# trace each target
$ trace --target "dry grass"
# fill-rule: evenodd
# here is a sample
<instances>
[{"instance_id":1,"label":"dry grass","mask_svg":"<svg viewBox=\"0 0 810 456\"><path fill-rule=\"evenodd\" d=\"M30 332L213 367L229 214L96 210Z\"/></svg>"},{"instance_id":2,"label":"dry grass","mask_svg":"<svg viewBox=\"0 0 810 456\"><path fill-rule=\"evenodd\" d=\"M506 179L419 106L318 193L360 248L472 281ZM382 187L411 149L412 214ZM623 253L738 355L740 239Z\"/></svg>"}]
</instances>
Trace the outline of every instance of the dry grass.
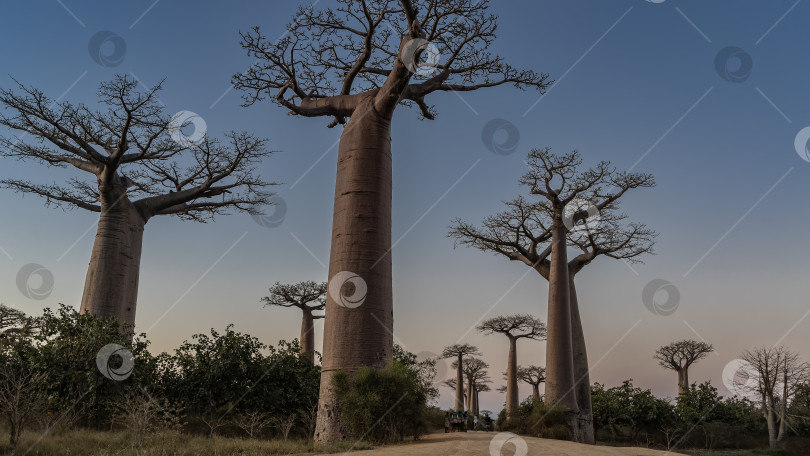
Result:
<instances>
[{"instance_id":1,"label":"dry grass","mask_svg":"<svg viewBox=\"0 0 810 456\"><path fill-rule=\"evenodd\" d=\"M265 455L303 455L317 453L334 453L358 450L371 449L369 445L364 443L352 444L342 444L327 448L317 447L310 441L292 440L287 441L250 439L219 437L209 438L202 436L167 433L160 433L146 436L137 448L133 448L131 436L128 432L107 432L91 430L73 430L56 434L50 434L43 437L41 433L25 432L15 454L30 456L157 456L221 456L238 455L242 456ZM2 441L0 445L0 455L7 451L7 435L0 434Z\"/></svg>"}]
</instances>

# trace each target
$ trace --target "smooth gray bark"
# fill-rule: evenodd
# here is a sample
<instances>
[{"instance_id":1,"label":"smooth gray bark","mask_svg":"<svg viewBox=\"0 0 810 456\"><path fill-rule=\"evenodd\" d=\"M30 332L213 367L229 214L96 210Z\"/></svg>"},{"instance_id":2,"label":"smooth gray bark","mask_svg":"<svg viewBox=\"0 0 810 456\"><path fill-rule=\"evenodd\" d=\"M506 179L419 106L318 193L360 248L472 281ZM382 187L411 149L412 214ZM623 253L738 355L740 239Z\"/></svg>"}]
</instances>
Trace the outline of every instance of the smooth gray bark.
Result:
<instances>
[{"instance_id":1,"label":"smooth gray bark","mask_svg":"<svg viewBox=\"0 0 810 456\"><path fill-rule=\"evenodd\" d=\"M562 207L557 207L552 225L551 256L549 278L548 318L547 326L548 332L546 350L547 373L545 399L547 406L560 406L566 409L566 421L572 441L577 439L578 418L579 410L575 393L571 316L568 264L566 244L566 228L563 223Z\"/></svg>"},{"instance_id":2,"label":"smooth gray bark","mask_svg":"<svg viewBox=\"0 0 810 456\"><path fill-rule=\"evenodd\" d=\"M390 116L383 115L374 107L374 96L367 96L359 104L342 134L339 146L329 271L330 279L340 272L347 271L358 275L367 287L367 294L362 304L356 307L337 302L330 292L327 296L319 406L315 435L315 440L324 444L346 439L348 435L340 422L340 413L331 379L336 371L343 370L351 375L360 368L368 366L382 368L393 360L393 306L391 274L391 205L392 189ZM346 295L351 296L355 290L345 290Z\"/></svg>"}]
</instances>

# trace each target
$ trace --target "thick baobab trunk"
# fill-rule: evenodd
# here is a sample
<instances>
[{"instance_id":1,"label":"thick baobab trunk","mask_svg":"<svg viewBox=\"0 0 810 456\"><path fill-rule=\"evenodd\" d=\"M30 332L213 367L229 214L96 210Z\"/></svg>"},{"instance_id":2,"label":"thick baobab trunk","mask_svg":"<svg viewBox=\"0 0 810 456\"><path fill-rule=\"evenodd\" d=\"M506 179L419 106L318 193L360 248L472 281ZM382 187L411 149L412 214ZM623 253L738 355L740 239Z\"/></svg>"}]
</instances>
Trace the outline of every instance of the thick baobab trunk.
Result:
<instances>
[{"instance_id":1,"label":"thick baobab trunk","mask_svg":"<svg viewBox=\"0 0 810 456\"><path fill-rule=\"evenodd\" d=\"M688 368L684 367L677 370L678 378L678 387L680 395L685 394L689 391Z\"/></svg>"},{"instance_id":2,"label":"thick baobab trunk","mask_svg":"<svg viewBox=\"0 0 810 456\"><path fill-rule=\"evenodd\" d=\"M134 326L137 302L140 264L143 235L146 220L122 193L125 189L116 187L116 191L102 192L102 210L99 217L98 228L87 273L81 306L81 312L104 317L117 317L124 323Z\"/></svg>"},{"instance_id":3,"label":"thick baobab trunk","mask_svg":"<svg viewBox=\"0 0 810 456\"><path fill-rule=\"evenodd\" d=\"M532 384L532 396L533 402L537 402L540 398L539 388L539 384Z\"/></svg>"},{"instance_id":4,"label":"thick baobab trunk","mask_svg":"<svg viewBox=\"0 0 810 456\"><path fill-rule=\"evenodd\" d=\"M546 392L545 401L548 406L561 406L566 409L566 416L570 437L576 441L578 422L578 408L575 393L575 385L573 361L572 335L568 264L566 246L566 229L563 223L562 208L556 208L552 225L552 252L550 261L546 360L547 366Z\"/></svg>"},{"instance_id":5,"label":"thick baobab trunk","mask_svg":"<svg viewBox=\"0 0 810 456\"><path fill-rule=\"evenodd\" d=\"M390 119L374 110L372 97L367 97L356 109L342 134L339 147L329 270L330 290L327 297L321 382L315 440L324 444L344 440L347 436L340 422L340 412L331 379L336 371L342 370L352 374L362 366L383 367L393 359L393 310L390 248L391 244L391 204L392 192ZM333 278L346 281L342 286L331 282ZM339 288L338 297L332 292Z\"/></svg>"},{"instance_id":6,"label":"thick baobab trunk","mask_svg":"<svg viewBox=\"0 0 810 456\"><path fill-rule=\"evenodd\" d=\"M457 367L456 379L455 402L455 411L464 412L464 395L462 363L463 359L463 355L459 354L457 358L458 368Z\"/></svg>"},{"instance_id":7,"label":"thick baobab trunk","mask_svg":"<svg viewBox=\"0 0 810 456\"><path fill-rule=\"evenodd\" d=\"M506 408L506 414L508 419L514 418L514 414L517 410L519 405L518 390L517 368L516 347L517 338L513 337L509 337L509 349L507 365L507 375Z\"/></svg>"},{"instance_id":8,"label":"thick baobab trunk","mask_svg":"<svg viewBox=\"0 0 810 456\"><path fill-rule=\"evenodd\" d=\"M593 418L589 369L585 340L574 279L574 275L572 273L569 277L569 296L571 307L572 337L574 372L576 383L575 395L579 410L578 427L578 441L582 443L595 444L595 433L593 423Z\"/></svg>"},{"instance_id":9,"label":"thick baobab trunk","mask_svg":"<svg viewBox=\"0 0 810 456\"><path fill-rule=\"evenodd\" d=\"M300 339L300 354L314 363L314 319L311 311L303 311Z\"/></svg>"}]
</instances>

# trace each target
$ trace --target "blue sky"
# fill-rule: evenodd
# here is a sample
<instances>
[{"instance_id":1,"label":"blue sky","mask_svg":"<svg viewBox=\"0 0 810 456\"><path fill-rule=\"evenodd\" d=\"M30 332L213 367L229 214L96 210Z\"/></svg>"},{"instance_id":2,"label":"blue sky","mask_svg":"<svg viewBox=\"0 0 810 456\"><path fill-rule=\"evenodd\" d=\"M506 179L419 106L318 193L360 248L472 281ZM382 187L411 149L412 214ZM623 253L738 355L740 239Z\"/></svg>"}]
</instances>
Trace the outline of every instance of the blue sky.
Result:
<instances>
[{"instance_id":1,"label":"blue sky","mask_svg":"<svg viewBox=\"0 0 810 456\"><path fill-rule=\"evenodd\" d=\"M548 72L557 82L545 97L507 87L473 93L436 95L430 100L440 111L437 121L419 121L415 110L398 109L393 127L395 336L409 351L436 351L460 340L480 345L497 381L505 367L506 339L468 331L492 308L490 315L523 312L546 316L546 282L520 265L486 253L458 248L445 236L452 217L477 222L522 191L515 182L525 169L525 153L532 147L550 146L557 152L580 150L588 165L607 158L620 168L653 173L659 186L628 195L623 207L631 217L660 232L655 255L634 269L614 260L600 259L577 277L594 381L615 385L627 377L663 396L675 396L675 374L659 368L651 356L656 347L677 338L706 338L718 351L692 369L692 381L710 380L722 390L722 368L744 349L781 342L805 353L810 345L807 293L808 259L806 195L810 187L810 165L795 151L794 138L810 121L808 1L737 1L551 0L492 2L502 24L493 49L516 66ZM270 147L280 151L261 165L264 178L284 183L276 189L289 208L280 227L262 228L247 215L235 214L201 226L171 218L154 218L146 228L137 323L151 337L155 351L172 349L192 334L231 323L269 343L298 336L299 315L288 309L262 309L259 299L274 281L326 280L338 129L326 129L327 119L300 119L267 102L243 109L238 91L228 90L231 75L245 70L251 62L239 46L238 32L260 24L267 36L281 35L299 2L236 1L33 2L10 0L3 3L0 18L0 87L11 87L12 77L70 101L94 104L97 83L125 73L151 85L166 77L162 99L169 113L190 109L204 118L213 136L237 128L270 138ZM78 307L95 230L95 214L46 208L41 200L4 191L0 193L3 215L0 237L0 301L34 314L61 301ZM657 277L674 283L681 297L677 312L667 317L651 314L640 300L643 287ZM506 156L490 153L480 139L483 126L496 117L512 122L520 132L519 150ZM48 267L55 279L53 292L44 300L27 299L14 284L18 270L31 262ZM127 43L123 61L116 67L99 66L91 57L87 45L98 31L111 31ZM737 83L724 80L714 67L717 53L730 45L742 49L754 63L748 79ZM0 177L23 176L42 183L58 182L75 174L2 159ZM544 344L524 341L518 348L521 363L543 363ZM499 409L504 397L492 392L481 397L484 408ZM444 390L441 405L450 405L451 395Z\"/></svg>"}]
</instances>

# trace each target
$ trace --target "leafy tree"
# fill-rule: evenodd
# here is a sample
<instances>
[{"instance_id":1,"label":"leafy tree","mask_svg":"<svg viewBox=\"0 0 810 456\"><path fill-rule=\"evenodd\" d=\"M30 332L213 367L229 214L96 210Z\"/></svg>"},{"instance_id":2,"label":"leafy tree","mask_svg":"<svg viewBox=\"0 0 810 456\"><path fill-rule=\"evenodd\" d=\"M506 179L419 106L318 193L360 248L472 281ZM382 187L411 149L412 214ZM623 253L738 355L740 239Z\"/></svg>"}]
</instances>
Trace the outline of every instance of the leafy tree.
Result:
<instances>
[{"instance_id":1,"label":"leafy tree","mask_svg":"<svg viewBox=\"0 0 810 456\"><path fill-rule=\"evenodd\" d=\"M651 433L656 433L661 426L674 420L670 404L666 401L655 397L650 390L645 390L634 386L631 379L623 382L622 385L607 389L601 384L595 383L592 390L594 417L594 422L597 432L601 430L609 431L613 440L621 438L637 441L640 432Z\"/></svg>"},{"instance_id":2,"label":"leafy tree","mask_svg":"<svg viewBox=\"0 0 810 456\"><path fill-rule=\"evenodd\" d=\"M0 345L0 414L8 424L9 438L9 452L13 453L19 441L20 436L25 426L29 424L37 414L44 412L47 407L46 401L47 371L42 365L38 363L36 349L29 337L14 337Z\"/></svg>"},{"instance_id":3,"label":"leafy tree","mask_svg":"<svg viewBox=\"0 0 810 456\"><path fill-rule=\"evenodd\" d=\"M185 341L167 361L171 375L167 382L168 397L174 401L182 402L190 412L205 422L211 435L219 427L226 425L236 415L259 411L274 417L295 413L302 414L312 408L317 398L319 369L299 354L300 348L297 343L279 342L278 347L268 346L252 336L235 331L232 325L228 325L223 334L211 328L210 335L196 334L191 342Z\"/></svg>"},{"instance_id":4,"label":"leafy tree","mask_svg":"<svg viewBox=\"0 0 810 456\"><path fill-rule=\"evenodd\" d=\"M36 348L36 363L47 370L46 389L49 399L49 410L54 417L60 418L62 422L50 424L67 427L78 421L91 425L109 420L109 408L107 404L118 396L127 385L147 386L154 378L151 357L147 349L148 343L142 336L130 341L131 326L125 324L116 318L105 318L80 312L61 303L57 310L45 309L42 315L35 318L36 332L31 336ZM132 372L119 372L129 376L122 379L110 375L110 371L123 366L123 358L116 354L106 360L107 375L102 374L97 361L101 349L111 344L118 344L132 354Z\"/></svg>"},{"instance_id":5,"label":"leafy tree","mask_svg":"<svg viewBox=\"0 0 810 456\"><path fill-rule=\"evenodd\" d=\"M393 359L409 369L415 372L425 390L429 403L434 403L439 396L439 391L435 384L435 379L438 374L437 369L438 358L427 358L420 361L415 353L407 351L399 345L395 343L393 353Z\"/></svg>"},{"instance_id":6,"label":"leafy tree","mask_svg":"<svg viewBox=\"0 0 810 456\"><path fill-rule=\"evenodd\" d=\"M805 383L798 386L795 394L788 411L788 417L792 426L798 434L804 437L810 437L810 383Z\"/></svg>"}]
</instances>

